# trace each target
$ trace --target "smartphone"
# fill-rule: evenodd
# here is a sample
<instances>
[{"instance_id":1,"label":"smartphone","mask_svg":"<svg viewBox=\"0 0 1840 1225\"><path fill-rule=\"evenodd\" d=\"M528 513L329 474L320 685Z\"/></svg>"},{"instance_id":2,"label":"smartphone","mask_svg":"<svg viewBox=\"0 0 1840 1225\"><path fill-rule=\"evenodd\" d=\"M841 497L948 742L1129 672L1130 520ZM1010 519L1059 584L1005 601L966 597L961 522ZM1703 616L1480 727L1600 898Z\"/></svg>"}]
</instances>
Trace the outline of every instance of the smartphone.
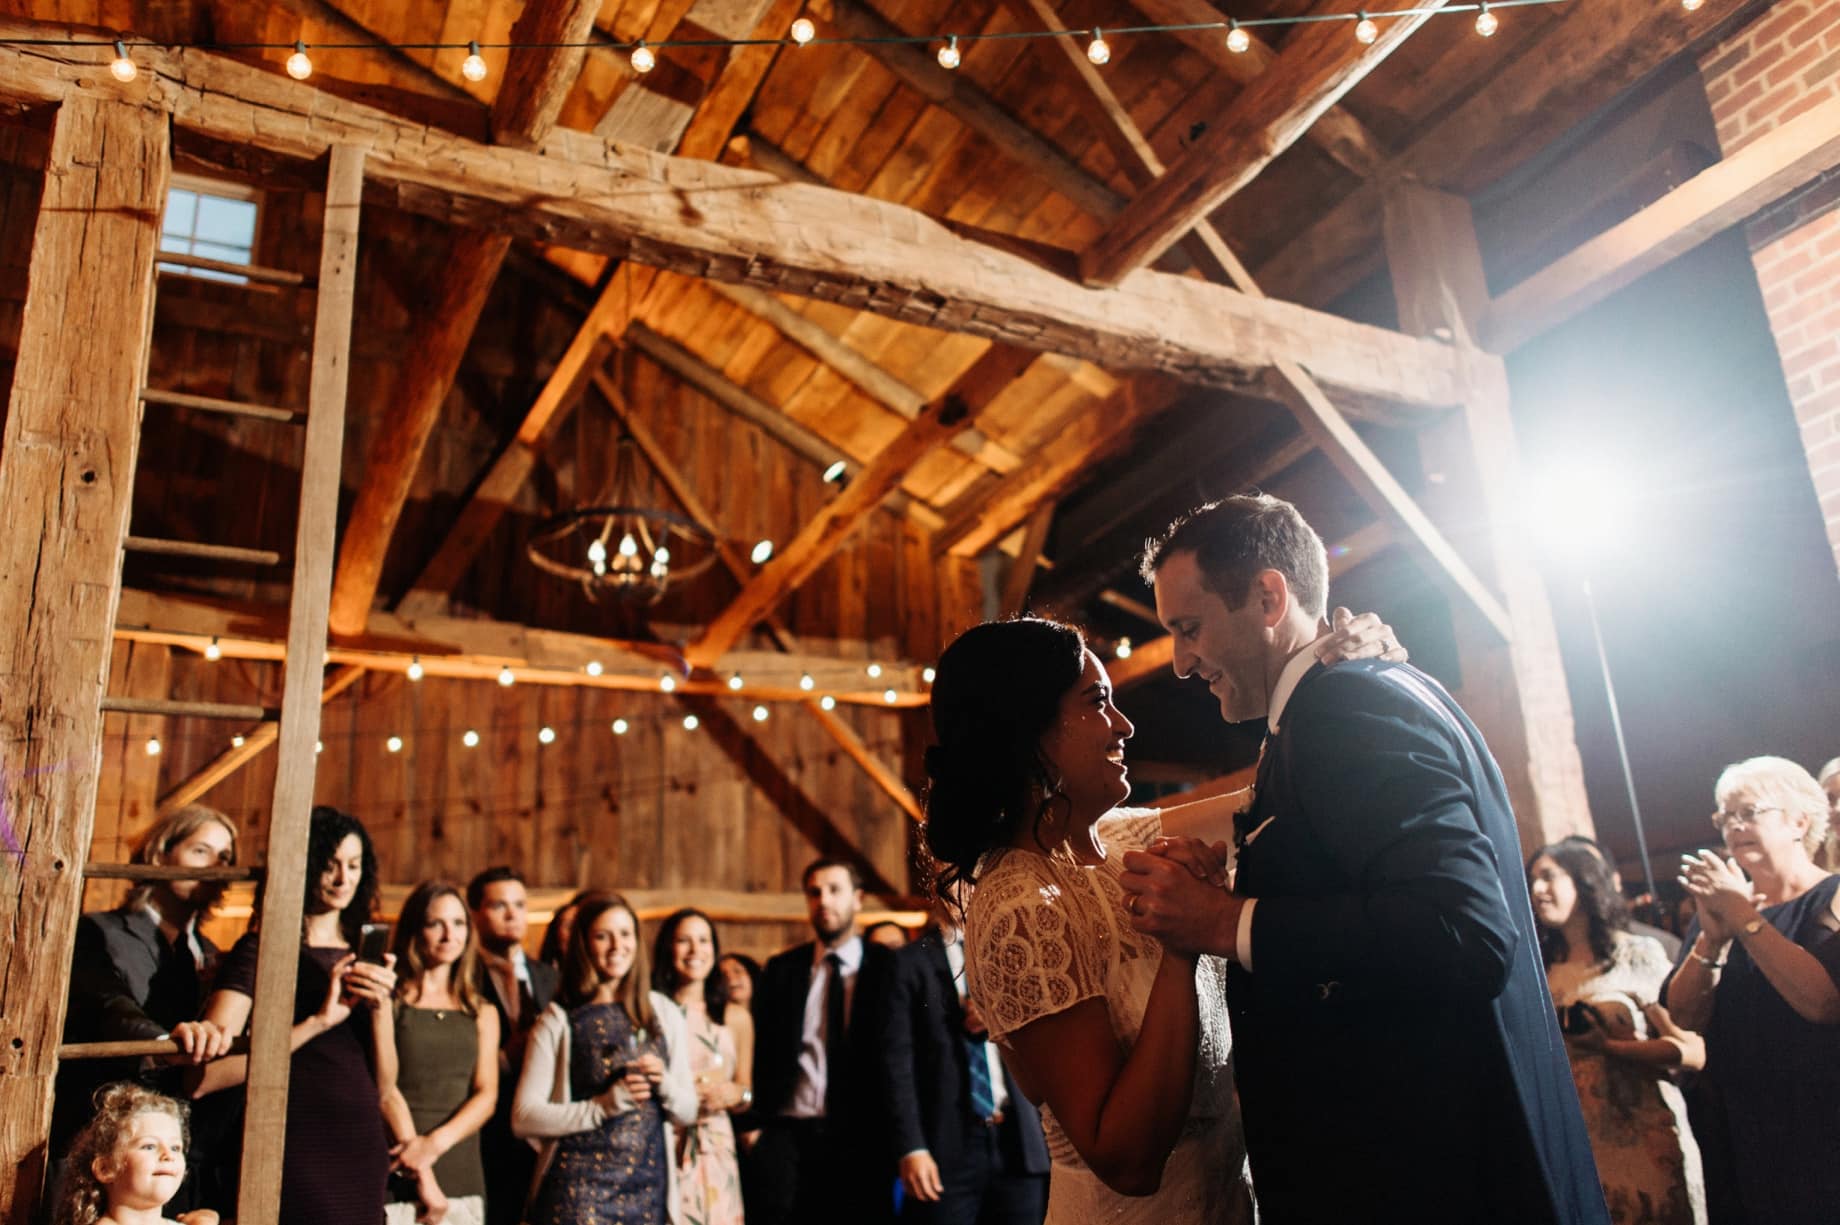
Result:
<instances>
[{"instance_id":1,"label":"smartphone","mask_svg":"<svg viewBox=\"0 0 1840 1225\"><path fill-rule=\"evenodd\" d=\"M386 924L368 923L362 926L357 956L361 961L382 965L389 950L390 927Z\"/></svg>"}]
</instances>

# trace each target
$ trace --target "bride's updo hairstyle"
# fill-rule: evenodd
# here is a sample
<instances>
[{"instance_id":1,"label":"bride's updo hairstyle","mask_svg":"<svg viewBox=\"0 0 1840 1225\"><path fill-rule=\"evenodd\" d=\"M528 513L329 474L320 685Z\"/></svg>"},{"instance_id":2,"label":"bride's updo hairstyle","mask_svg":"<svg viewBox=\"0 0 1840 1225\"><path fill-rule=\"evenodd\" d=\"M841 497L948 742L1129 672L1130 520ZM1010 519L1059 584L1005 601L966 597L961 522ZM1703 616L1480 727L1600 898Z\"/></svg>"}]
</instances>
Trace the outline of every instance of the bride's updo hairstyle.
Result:
<instances>
[{"instance_id":1,"label":"bride's updo hairstyle","mask_svg":"<svg viewBox=\"0 0 1840 1225\"><path fill-rule=\"evenodd\" d=\"M1052 620L1026 618L980 624L959 636L939 658L931 698L931 714L937 743L926 751L925 842L942 867L935 885L942 898L956 883L974 884L977 865L984 853L1012 842L1025 821L1039 821L1045 802L1059 790L1059 775L1040 750L1041 739L1057 722L1063 697L1078 684L1083 672L1085 643L1080 631Z\"/></svg>"}]
</instances>

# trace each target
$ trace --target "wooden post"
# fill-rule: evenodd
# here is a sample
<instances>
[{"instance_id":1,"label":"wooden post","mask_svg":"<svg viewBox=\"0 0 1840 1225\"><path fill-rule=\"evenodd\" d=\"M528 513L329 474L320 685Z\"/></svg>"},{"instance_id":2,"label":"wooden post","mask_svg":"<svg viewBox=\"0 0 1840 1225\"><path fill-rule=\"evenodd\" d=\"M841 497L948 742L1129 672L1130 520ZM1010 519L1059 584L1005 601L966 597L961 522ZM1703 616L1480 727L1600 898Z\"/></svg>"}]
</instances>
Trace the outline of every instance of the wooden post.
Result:
<instances>
[{"instance_id":1,"label":"wooden post","mask_svg":"<svg viewBox=\"0 0 1840 1225\"><path fill-rule=\"evenodd\" d=\"M295 558L282 709L251 1029L239 1218L246 1225L268 1225L278 1219L286 1125L291 1030L300 952L309 820L313 797L333 556L335 546L365 150L340 145L331 149Z\"/></svg>"},{"instance_id":2,"label":"wooden post","mask_svg":"<svg viewBox=\"0 0 1840 1225\"><path fill-rule=\"evenodd\" d=\"M29 1220L43 1180L56 1057L66 1010L66 975L57 968L74 944L102 756L100 703L107 678L138 442L139 402L153 301L153 265L171 166L164 115L94 96L72 95L57 113L34 236L16 369L0 452L0 504L8 509L8 529L0 534L0 670L0 746L0 1019L0 1220L19 1225Z\"/></svg>"},{"instance_id":3,"label":"wooden post","mask_svg":"<svg viewBox=\"0 0 1840 1225\"><path fill-rule=\"evenodd\" d=\"M1403 182L1389 189L1383 227L1402 330L1423 335L1445 330L1467 361L1470 389L1461 411L1420 431L1420 451L1425 463L1443 478L1427 485L1426 506L1500 594L1512 635L1506 644L1461 600L1451 604L1463 681L1456 695L1485 734L1507 781L1524 845L1530 850L1572 833L1593 833L1556 631L1541 578L1515 535L1516 452L1504 363L1474 348L1475 329L1489 300L1476 236L1467 200Z\"/></svg>"}]
</instances>

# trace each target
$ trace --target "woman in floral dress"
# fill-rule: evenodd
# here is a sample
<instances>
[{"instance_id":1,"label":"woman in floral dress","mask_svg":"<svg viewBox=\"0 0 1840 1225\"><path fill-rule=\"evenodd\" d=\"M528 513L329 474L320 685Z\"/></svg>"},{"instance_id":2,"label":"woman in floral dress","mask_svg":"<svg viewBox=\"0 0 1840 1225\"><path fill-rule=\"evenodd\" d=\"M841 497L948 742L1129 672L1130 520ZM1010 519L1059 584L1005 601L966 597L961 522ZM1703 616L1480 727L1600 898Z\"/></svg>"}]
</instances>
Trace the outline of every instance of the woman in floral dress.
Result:
<instances>
[{"instance_id":1,"label":"woman in floral dress","mask_svg":"<svg viewBox=\"0 0 1840 1225\"><path fill-rule=\"evenodd\" d=\"M751 1104L752 1021L747 1009L729 1003L725 976L714 971L721 954L713 923L701 911L685 908L665 919L656 937L653 961L653 989L672 998L686 1016L691 1067L698 1095L698 1121L678 1131L676 1155L678 1204L683 1225L742 1225L744 1216L735 1133L729 1115L743 1111Z\"/></svg>"}]
</instances>

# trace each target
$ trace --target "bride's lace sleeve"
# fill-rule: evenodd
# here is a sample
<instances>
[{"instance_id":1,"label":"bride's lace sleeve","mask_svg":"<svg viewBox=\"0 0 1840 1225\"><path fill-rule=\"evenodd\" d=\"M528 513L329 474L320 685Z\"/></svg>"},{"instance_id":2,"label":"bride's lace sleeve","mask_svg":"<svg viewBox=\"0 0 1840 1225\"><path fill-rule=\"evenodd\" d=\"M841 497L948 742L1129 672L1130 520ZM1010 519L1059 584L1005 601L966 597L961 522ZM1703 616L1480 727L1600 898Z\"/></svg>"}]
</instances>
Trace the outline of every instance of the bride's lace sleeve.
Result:
<instances>
[{"instance_id":1,"label":"bride's lace sleeve","mask_svg":"<svg viewBox=\"0 0 1840 1225\"><path fill-rule=\"evenodd\" d=\"M1088 998L1103 997L1106 991L1103 939L1094 926L1086 897L1064 889L1051 878L1006 865L978 882L967 917L967 970L970 993L978 1004L992 1037L1001 1041L1033 1021L1067 1009Z\"/></svg>"}]
</instances>

